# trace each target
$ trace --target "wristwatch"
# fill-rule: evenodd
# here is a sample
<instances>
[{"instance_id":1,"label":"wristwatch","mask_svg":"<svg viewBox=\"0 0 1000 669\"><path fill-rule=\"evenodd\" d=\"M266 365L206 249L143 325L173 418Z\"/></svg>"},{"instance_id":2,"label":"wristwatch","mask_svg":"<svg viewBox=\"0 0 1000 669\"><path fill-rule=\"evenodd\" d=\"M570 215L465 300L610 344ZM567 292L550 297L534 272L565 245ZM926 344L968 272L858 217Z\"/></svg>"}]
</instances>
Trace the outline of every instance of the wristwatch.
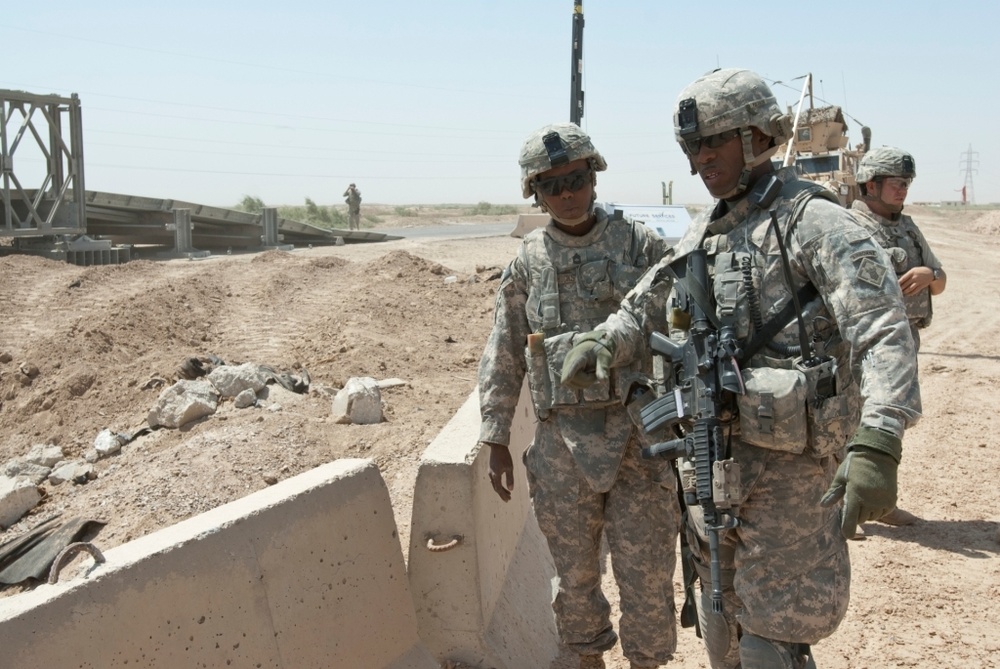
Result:
<instances>
[{"instance_id":1,"label":"wristwatch","mask_svg":"<svg viewBox=\"0 0 1000 669\"><path fill-rule=\"evenodd\" d=\"M935 281L939 279L941 275L941 269L939 268L931 268L932 270L933 280L936 280Z\"/></svg>"}]
</instances>

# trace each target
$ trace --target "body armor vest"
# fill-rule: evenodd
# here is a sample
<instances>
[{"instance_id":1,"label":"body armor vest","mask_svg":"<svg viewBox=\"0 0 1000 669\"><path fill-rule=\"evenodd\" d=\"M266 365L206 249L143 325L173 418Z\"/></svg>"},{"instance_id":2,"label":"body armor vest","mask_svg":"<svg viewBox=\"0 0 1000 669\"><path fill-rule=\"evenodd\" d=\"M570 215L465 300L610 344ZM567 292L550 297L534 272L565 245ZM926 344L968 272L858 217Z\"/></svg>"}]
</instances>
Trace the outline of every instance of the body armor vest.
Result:
<instances>
[{"instance_id":1,"label":"body armor vest","mask_svg":"<svg viewBox=\"0 0 1000 669\"><path fill-rule=\"evenodd\" d=\"M577 406L604 406L621 401L619 376L629 376L632 369L613 370L610 379L596 383L582 392L560 385L561 364L572 346L573 334L591 331L618 310L621 301L649 266L644 237L634 223L613 219L598 240L592 244L578 247L562 245L544 231L527 235L518 254L527 276L526 314L533 336L526 349L527 371L536 412L541 419L553 408Z\"/></svg>"},{"instance_id":2,"label":"body armor vest","mask_svg":"<svg viewBox=\"0 0 1000 669\"><path fill-rule=\"evenodd\" d=\"M926 265L921 245L912 221L908 216L901 216L898 221L891 221L877 216L879 225L873 231L873 236L891 257L895 273L898 278L914 267L921 267ZM914 295L904 295L903 299L908 319L916 328L924 328L930 324L932 313L931 297L929 289L925 289Z\"/></svg>"}]
</instances>

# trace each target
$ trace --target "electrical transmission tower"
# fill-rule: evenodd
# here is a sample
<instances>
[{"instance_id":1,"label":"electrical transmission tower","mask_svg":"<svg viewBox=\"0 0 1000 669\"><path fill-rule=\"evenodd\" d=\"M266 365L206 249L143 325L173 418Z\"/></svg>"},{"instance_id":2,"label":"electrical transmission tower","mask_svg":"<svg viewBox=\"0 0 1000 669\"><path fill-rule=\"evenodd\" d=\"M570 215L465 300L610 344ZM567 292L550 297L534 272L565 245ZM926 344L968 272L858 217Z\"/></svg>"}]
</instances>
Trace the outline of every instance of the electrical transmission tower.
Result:
<instances>
[{"instance_id":1,"label":"electrical transmission tower","mask_svg":"<svg viewBox=\"0 0 1000 669\"><path fill-rule=\"evenodd\" d=\"M973 182L973 174L978 171L976 167L979 162L977 158L979 154L973 151L970 143L968 151L962 153L960 161L963 166L965 176L962 189L963 197L963 204L975 204Z\"/></svg>"}]
</instances>

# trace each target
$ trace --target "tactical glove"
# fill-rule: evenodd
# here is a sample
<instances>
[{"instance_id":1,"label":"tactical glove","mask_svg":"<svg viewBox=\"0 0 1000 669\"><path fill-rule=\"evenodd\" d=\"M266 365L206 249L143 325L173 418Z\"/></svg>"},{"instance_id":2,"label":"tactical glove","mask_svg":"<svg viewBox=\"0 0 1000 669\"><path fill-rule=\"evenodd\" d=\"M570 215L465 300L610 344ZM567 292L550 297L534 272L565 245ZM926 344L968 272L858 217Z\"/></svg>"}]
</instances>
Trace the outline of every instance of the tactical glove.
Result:
<instances>
[{"instance_id":1,"label":"tactical glove","mask_svg":"<svg viewBox=\"0 0 1000 669\"><path fill-rule=\"evenodd\" d=\"M578 390L583 390L597 381L606 379L614 356L614 342L607 333L599 331L591 331L574 338L574 345L564 359L560 380L562 385Z\"/></svg>"},{"instance_id":2,"label":"tactical glove","mask_svg":"<svg viewBox=\"0 0 1000 669\"><path fill-rule=\"evenodd\" d=\"M844 505L841 514L841 530L846 539L854 538L859 523L876 520L895 508L897 493L897 469L901 454L901 440L886 432L873 428L860 428L853 439L846 457L838 469L831 485L820 502L822 506L829 507L843 499Z\"/></svg>"}]
</instances>

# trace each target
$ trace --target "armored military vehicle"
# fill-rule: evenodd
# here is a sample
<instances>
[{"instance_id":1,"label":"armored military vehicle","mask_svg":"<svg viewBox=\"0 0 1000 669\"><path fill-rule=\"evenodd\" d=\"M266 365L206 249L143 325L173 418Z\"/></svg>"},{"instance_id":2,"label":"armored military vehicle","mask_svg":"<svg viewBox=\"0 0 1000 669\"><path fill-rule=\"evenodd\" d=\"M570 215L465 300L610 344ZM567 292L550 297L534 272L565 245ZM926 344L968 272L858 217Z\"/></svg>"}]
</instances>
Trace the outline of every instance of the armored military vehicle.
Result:
<instances>
[{"instance_id":1,"label":"armored military vehicle","mask_svg":"<svg viewBox=\"0 0 1000 669\"><path fill-rule=\"evenodd\" d=\"M859 195L855 174L858 162L870 146L871 136L870 129L866 126L861 127L862 142L852 148L849 141L847 124L842 107L834 105L813 107L811 86L809 92L810 99L809 108L800 111L796 119L795 131L792 140L779 148L775 155L776 168L785 165L794 165L802 178L820 183L836 193L845 206L849 206Z\"/></svg>"}]
</instances>

